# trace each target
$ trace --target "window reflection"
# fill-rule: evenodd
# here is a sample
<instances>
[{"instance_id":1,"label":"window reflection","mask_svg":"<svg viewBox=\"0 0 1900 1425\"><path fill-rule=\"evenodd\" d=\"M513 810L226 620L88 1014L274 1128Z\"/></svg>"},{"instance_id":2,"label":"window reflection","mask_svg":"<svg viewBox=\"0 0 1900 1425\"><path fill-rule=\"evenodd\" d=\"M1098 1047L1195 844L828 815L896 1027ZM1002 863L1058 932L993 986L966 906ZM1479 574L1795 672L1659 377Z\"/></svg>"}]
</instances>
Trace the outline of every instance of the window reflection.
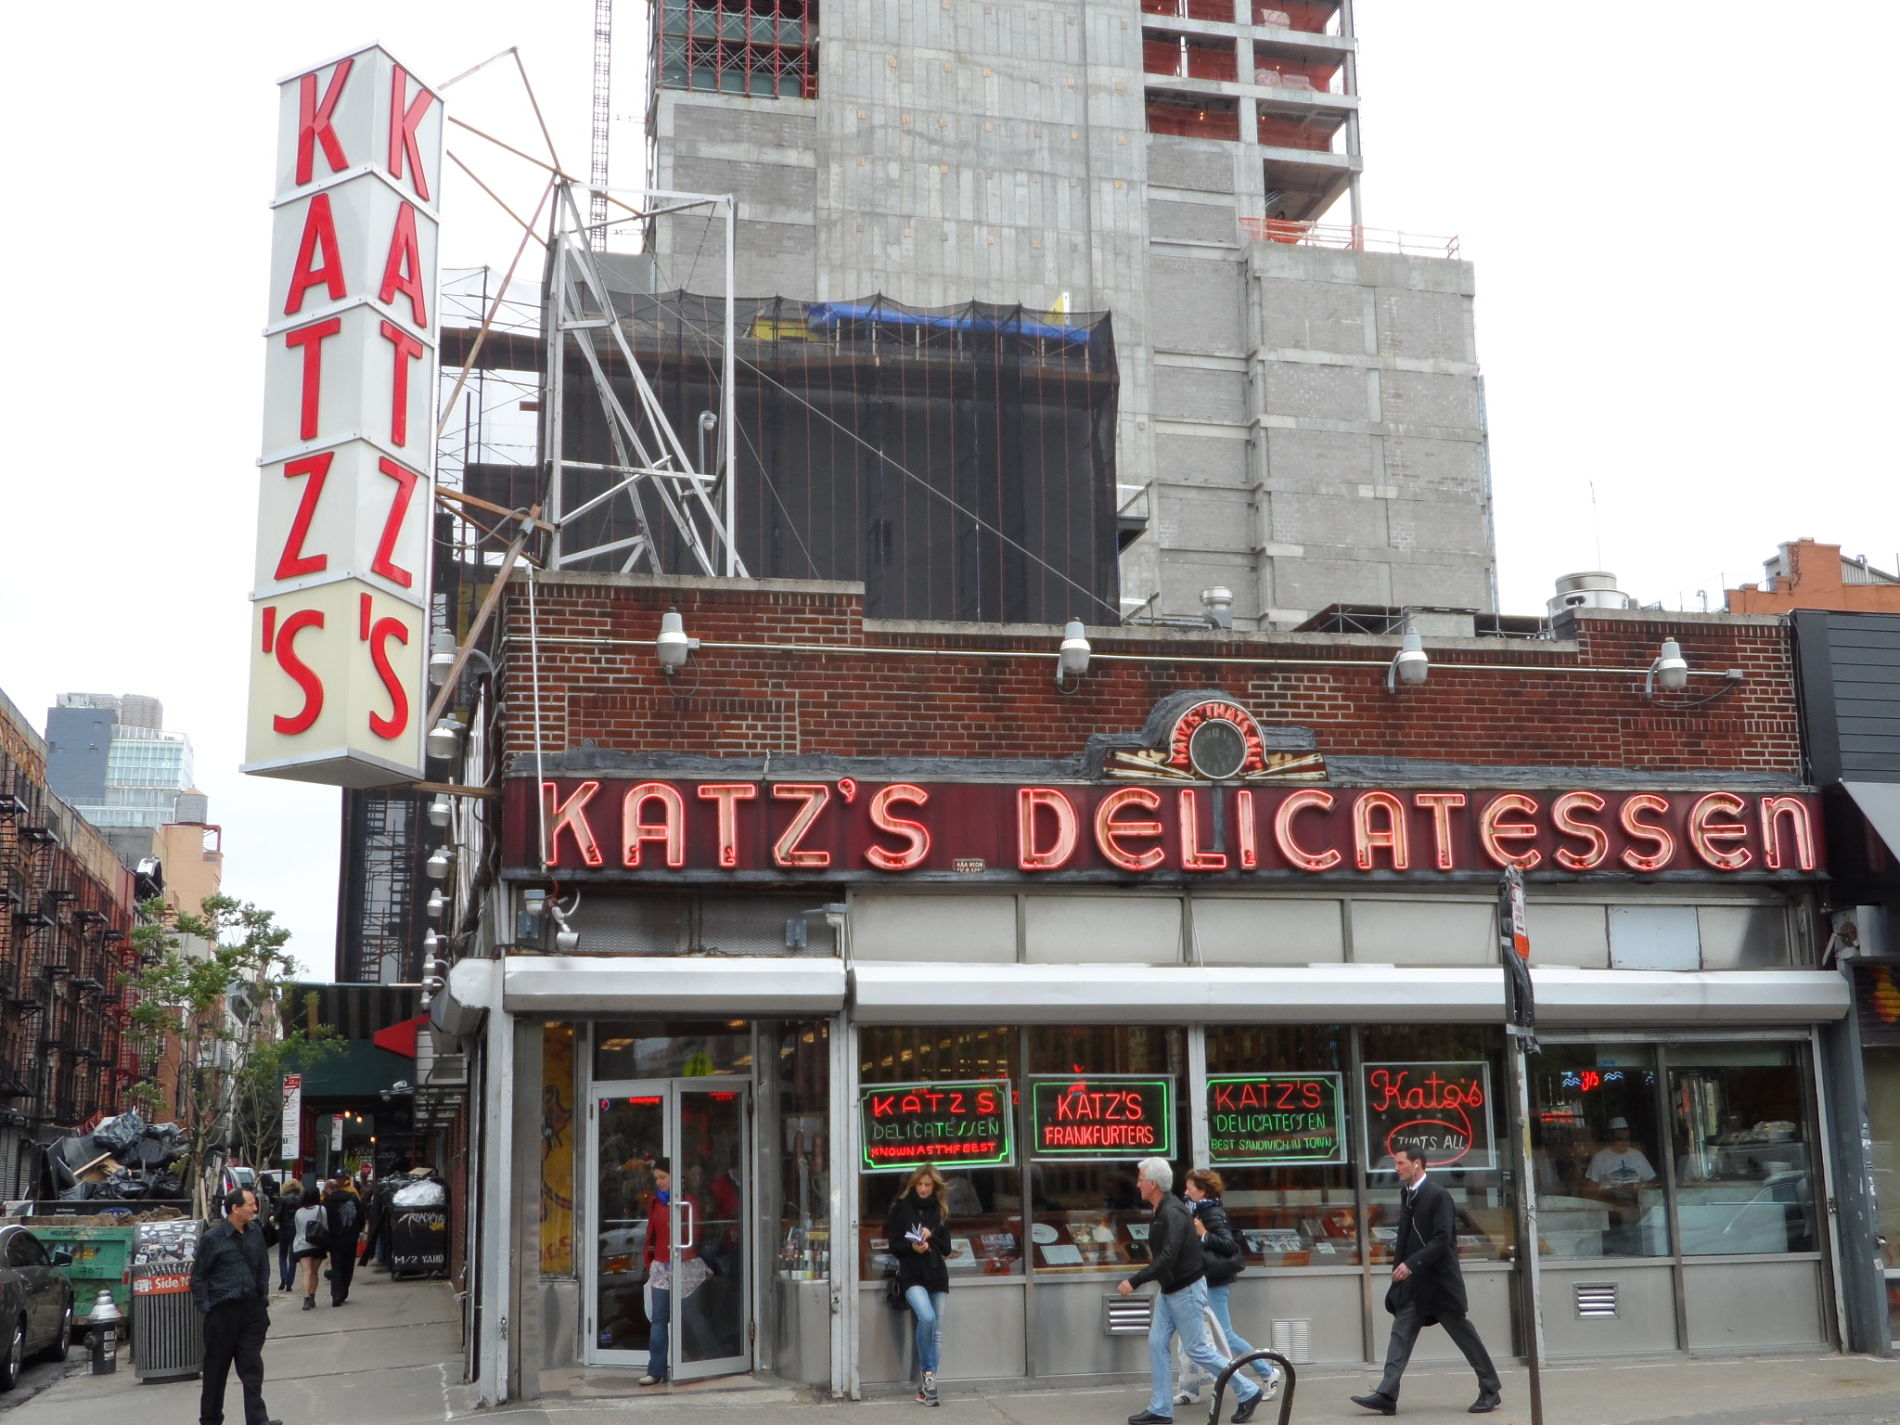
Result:
<instances>
[{"instance_id":1,"label":"window reflection","mask_svg":"<svg viewBox=\"0 0 1900 1425\"><path fill-rule=\"evenodd\" d=\"M1668 1045L1669 1084L1678 1180L1678 1219L1685 1256L1815 1251L1815 1212L1804 1084L1794 1045Z\"/></svg>"},{"instance_id":2,"label":"window reflection","mask_svg":"<svg viewBox=\"0 0 1900 1425\"><path fill-rule=\"evenodd\" d=\"M1532 1063L1534 1179L1538 1193L1540 1252L1558 1259L1667 1255L1670 1251L1655 1097L1656 1075L1654 1046L1609 1043L1584 1045L1548 1044Z\"/></svg>"}]
</instances>

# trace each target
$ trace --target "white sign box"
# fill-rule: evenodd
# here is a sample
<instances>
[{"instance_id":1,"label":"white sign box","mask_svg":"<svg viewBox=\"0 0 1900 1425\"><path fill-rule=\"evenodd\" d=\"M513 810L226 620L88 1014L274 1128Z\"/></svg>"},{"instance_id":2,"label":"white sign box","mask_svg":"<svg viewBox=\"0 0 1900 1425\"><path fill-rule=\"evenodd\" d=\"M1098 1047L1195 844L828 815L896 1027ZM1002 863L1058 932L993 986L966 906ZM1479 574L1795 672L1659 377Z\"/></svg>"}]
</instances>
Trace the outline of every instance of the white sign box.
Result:
<instances>
[{"instance_id":1,"label":"white sign box","mask_svg":"<svg viewBox=\"0 0 1900 1425\"><path fill-rule=\"evenodd\" d=\"M246 772L350 786L387 785L420 778L437 380L437 211L441 184L443 107L440 98L384 50L370 46L282 82L269 294Z\"/></svg>"}]
</instances>

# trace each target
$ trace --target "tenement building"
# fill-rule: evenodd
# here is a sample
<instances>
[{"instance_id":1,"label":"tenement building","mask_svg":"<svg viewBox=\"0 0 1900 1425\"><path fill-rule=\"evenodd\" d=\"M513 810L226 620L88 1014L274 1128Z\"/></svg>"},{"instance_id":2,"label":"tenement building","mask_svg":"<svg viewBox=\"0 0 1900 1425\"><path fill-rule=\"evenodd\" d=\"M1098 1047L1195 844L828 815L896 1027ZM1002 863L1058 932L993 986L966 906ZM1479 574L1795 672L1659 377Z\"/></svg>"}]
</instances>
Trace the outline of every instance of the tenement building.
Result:
<instances>
[{"instance_id":1,"label":"tenement building","mask_svg":"<svg viewBox=\"0 0 1900 1425\"><path fill-rule=\"evenodd\" d=\"M473 1360L485 1399L529 1398L567 1370L648 1365L648 1203L656 1163L672 1164L672 1366L676 1378L758 1370L848 1396L898 1388L912 1369L905 1319L883 1305L886 1210L912 1166L931 1162L949 1178L952 1301L944 1380L1100 1381L1145 1373L1144 1325L1116 1310L1115 1286L1148 1252L1133 1170L1142 1156L1218 1167L1248 1253L1233 1307L1246 1335L1300 1360L1344 1365L1378 1358L1396 1209L1393 1147L1420 1146L1459 1205L1459 1245L1479 1330L1505 1355L1529 1350L1505 1109L1511 1077L1496 906L1506 870L1522 871L1540 1041L1528 1076L1543 1347L1553 1359L1827 1347L1841 1340L1838 1235L1827 1049L1851 1003L1845 979L1825 967L1823 818L1802 764L1787 627L1777 618L1572 608L1540 638L1429 636L1089 627L1060 654L1050 629L866 619L859 585L547 573L510 581L487 649L495 667L448 783L491 792L460 798L452 832L457 960L431 1014L467 1045L480 1115Z\"/></svg>"}]
</instances>

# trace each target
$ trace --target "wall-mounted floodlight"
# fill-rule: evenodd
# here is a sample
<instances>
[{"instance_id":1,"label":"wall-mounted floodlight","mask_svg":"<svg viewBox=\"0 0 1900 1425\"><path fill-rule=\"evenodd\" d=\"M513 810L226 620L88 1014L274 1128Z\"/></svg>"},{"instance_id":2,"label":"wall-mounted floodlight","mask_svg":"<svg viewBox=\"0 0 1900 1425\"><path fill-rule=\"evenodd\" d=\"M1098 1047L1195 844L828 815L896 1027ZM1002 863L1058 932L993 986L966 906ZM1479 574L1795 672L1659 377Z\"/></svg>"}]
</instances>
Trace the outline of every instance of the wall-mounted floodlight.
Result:
<instances>
[{"instance_id":1,"label":"wall-mounted floodlight","mask_svg":"<svg viewBox=\"0 0 1900 1425\"><path fill-rule=\"evenodd\" d=\"M1661 643L1658 657L1652 662L1645 678L1644 697L1653 698L1658 687L1670 691L1678 691L1686 687L1689 668L1678 642L1672 638Z\"/></svg>"},{"instance_id":2,"label":"wall-mounted floodlight","mask_svg":"<svg viewBox=\"0 0 1900 1425\"><path fill-rule=\"evenodd\" d=\"M1058 663L1055 679L1058 690L1067 693L1075 691L1088 667L1092 650L1085 636L1083 624L1078 620L1070 620L1065 624L1058 650Z\"/></svg>"},{"instance_id":3,"label":"wall-mounted floodlight","mask_svg":"<svg viewBox=\"0 0 1900 1425\"><path fill-rule=\"evenodd\" d=\"M438 847L425 862L425 872L431 879L440 880L445 879L455 859L455 853L452 847Z\"/></svg>"},{"instance_id":4,"label":"wall-mounted floodlight","mask_svg":"<svg viewBox=\"0 0 1900 1425\"><path fill-rule=\"evenodd\" d=\"M432 891L424 907L425 915L431 919L439 919L444 913L446 906L446 902L439 888Z\"/></svg>"},{"instance_id":5,"label":"wall-mounted floodlight","mask_svg":"<svg viewBox=\"0 0 1900 1425\"><path fill-rule=\"evenodd\" d=\"M578 948L581 933L570 926L568 917L577 911L581 896L577 890L568 905L553 900L549 904L549 911L557 927L554 937L555 947L560 952L571 952Z\"/></svg>"},{"instance_id":6,"label":"wall-mounted floodlight","mask_svg":"<svg viewBox=\"0 0 1900 1425\"><path fill-rule=\"evenodd\" d=\"M453 757L459 748L463 726L456 718L444 716L431 730L425 739L427 755L432 759L443 760Z\"/></svg>"},{"instance_id":7,"label":"wall-mounted floodlight","mask_svg":"<svg viewBox=\"0 0 1900 1425\"><path fill-rule=\"evenodd\" d=\"M452 819L453 805L452 799L446 794L438 794L432 799L427 813L429 822L435 827L447 827Z\"/></svg>"},{"instance_id":8,"label":"wall-mounted floodlight","mask_svg":"<svg viewBox=\"0 0 1900 1425\"><path fill-rule=\"evenodd\" d=\"M656 654L662 673L670 678L686 664L691 653L700 647L700 640L686 635L682 615L675 609L670 609L663 614L660 629L655 641Z\"/></svg>"},{"instance_id":9,"label":"wall-mounted floodlight","mask_svg":"<svg viewBox=\"0 0 1900 1425\"><path fill-rule=\"evenodd\" d=\"M1423 648L1421 636L1413 631L1403 635L1400 648L1388 665L1385 683L1387 693L1396 693L1398 685L1415 686L1423 684L1428 677L1430 660Z\"/></svg>"},{"instance_id":10,"label":"wall-mounted floodlight","mask_svg":"<svg viewBox=\"0 0 1900 1425\"><path fill-rule=\"evenodd\" d=\"M447 629L438 629L431 633L430 655L426 666L429 685L439 687L446 681L454 664L457 644L454 633Z\"/></svg>"}]
</instances>

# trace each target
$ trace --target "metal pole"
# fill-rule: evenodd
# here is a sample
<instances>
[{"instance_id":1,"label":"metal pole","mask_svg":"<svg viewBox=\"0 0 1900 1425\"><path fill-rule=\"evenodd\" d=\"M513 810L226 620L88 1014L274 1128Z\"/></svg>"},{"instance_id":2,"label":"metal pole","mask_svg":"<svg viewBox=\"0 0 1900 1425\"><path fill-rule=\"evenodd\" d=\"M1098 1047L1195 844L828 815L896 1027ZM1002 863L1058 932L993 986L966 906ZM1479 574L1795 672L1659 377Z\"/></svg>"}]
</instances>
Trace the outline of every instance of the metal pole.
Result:
<instances>
[{"instance_id":1,"label":"metal pole","mask_svg":"<svg viewBox=\"0 0 1900 1425\"><path fill-rule=\"evenodd\" d=\"M1511 1106L1513 1118L1513 1161L1517 1182L1517 1236L1523 1318L1528 1328L1528 1394L1531 1425L1543 1425L1541 1374L1544 1341L1541 1304L1537 1206L1532 1171L1527 1061L1524 1033L1515 1025L1507 1029L1514 1087Z\"/></svg>"},{"instance_id":2,"label":"metal pole","mask_svg":"<svg viewBox=\"0 0 1900 1425\"><path fill-rule=\"evenodd\" d=\"M725 206L725 265L726 299L724 321L722 432L725 496L725 573L728 578L736 577L739 571L736 544L736 393L735 389L736 197L728 193L723 199Z\"/></svg>"}]
</instances>

